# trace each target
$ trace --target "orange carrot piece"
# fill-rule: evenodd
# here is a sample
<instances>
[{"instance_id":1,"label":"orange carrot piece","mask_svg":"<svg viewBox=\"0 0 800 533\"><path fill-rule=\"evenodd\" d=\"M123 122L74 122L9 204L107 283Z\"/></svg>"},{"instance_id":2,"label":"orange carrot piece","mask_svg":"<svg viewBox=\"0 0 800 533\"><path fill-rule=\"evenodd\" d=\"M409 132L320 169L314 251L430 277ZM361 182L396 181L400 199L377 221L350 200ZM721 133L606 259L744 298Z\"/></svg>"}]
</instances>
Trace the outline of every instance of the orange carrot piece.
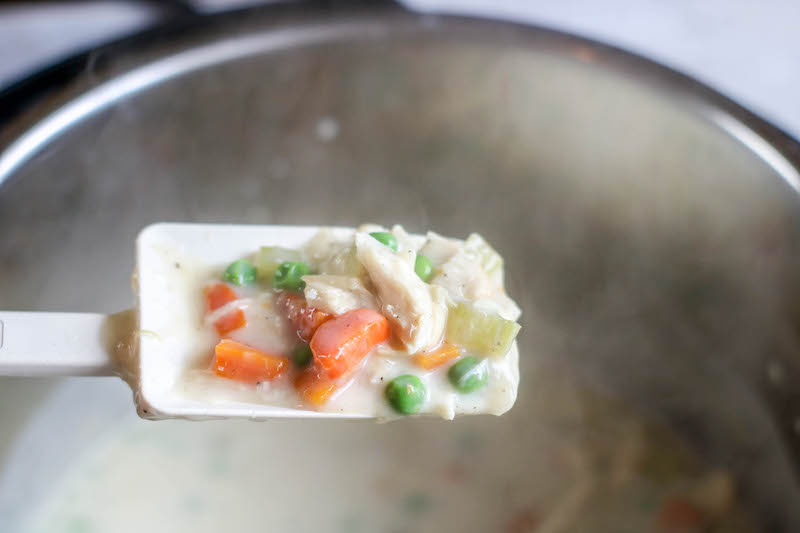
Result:
<instances>
[{"instance_id":1,"label":"orange carrot piece","mask_svg":"<svg viewBox=\"0 0 800 533\"><path fill-rule=\"evenodd\" d=\"M224 283L218 283L210 287L207 287L204 291L206 298L208 312L213 311L238 298L233 289Z\"/></svg>"},{"instance_id":2,"label":"orange carrot piece","mask_svg":"<svg viewBox=\"0 0 800 533\"><path fill-rule=\"evenodd\" d=\"M313 366L299 374L294 383L296 389L300 394L304 402L316 406L320 406L327 402L330 396L336 389L336 382L333 380L324 376L323 372Z\"/></svg>"},{"instance_id":3,"label":"orange carrot piece","mask_svg":"<svg viewBox=\"0 0 800 533\"><path fill-rule=\"evenodd\" d=\"M232 331L240 328L246 325L246 319L244 313L241 309L236 309L218 318L214 323L215 327L220 336L223 336Z\"/></svg>"},{"instance_id":4,"label":"orange carrot piece","mask_svg":"<svg viewBox=\"0 0 800 533\"><path fill-rule=\"evenodd\" d=\"M223 339L216 345L215 352L214 369L217 375L234 380L252 384L274 379L290 367L287 359L266 353L241 343L228 339Z\"/></svg>"},{"instance_id":5,"label":"orange carrot piece","mask_svg":"<svg viewBox=\"0 0 800 533\"><path fill-rule=\"evenodd\" d=\"M457 346L446 344L433 352L421 353L417 354L415 358L418 364L425 369L428 370L438 367L460 356L460 350Z\"/></svg>"},{"instance_id":6,"label":"orange carrot piece","mask_svg":"<svg viewBox=\"0 0 800 533\"><path fill-rule=\"evenodd\" d=\"M316 364L327 373L327 377L335 379L343 375L357 364L377 345L387 340L390 332L388 321L384 316L370 309L364 308L350 311L327 321L320 326L314 334L310 344Z\"/></svg>"},{"instance_id":7,"label":"orange carrot piece","mask_svg":"<svg viewBox=\"0 0 800 533\"><path fill-rule=\"evenodd\" d=\"M303 294L289 291L284 291L278 295L277 304L282 308L297 334L303 341L309 342L317 328L328 320L333 316L308 305Z\"/></svg>"}]
</instances>

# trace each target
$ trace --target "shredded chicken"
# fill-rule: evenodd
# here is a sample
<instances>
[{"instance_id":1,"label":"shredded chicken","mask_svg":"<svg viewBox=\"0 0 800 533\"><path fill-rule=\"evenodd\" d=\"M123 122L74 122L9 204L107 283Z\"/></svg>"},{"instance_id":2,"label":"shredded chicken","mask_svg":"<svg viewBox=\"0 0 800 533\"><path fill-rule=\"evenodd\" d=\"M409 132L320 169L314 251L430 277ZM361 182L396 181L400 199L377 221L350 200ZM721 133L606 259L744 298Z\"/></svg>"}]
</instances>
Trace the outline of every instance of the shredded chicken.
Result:
<instances>
[{"instance_id":1,"label":"shredded chicken","mask_svg":"<svg viewBox=\"0 0 800 533\"><path fill-rule=\"evenodd\" d=\"M392 227L391 233L396 237L398 244L398 250L402 252L410 250L417 253L426 241L425 237L408 234L402 226L396 225Z\"/></svg>"},{"instance_id":2,"label":"shredded chicken","mask_svg":"<svg viewBox=\"0 0 800 533\"><path fill-rule=\"evenodd\" d=\"M431 281L431 285L437 285L446 289L450 298L455 301L473 301L478 306L487 311L496 312L506 319L516 321L522 312L517 305L506 295L502 285L482 268L473 251L463 248L457 248L456 252L438 269L436 274Z\"/></svg>"},{"instance_id":3,"label":"shredded chicken","mask_svg":"<svg viewBox=\"0 0 800 533\"><path fill-rule=\"evenodd\" d=\"M356 256L353 237L351 233L344 233L335 229L321 229L308 243L305 248L305 252L309 260L317 266L318 270L327 274L360 277L365 274Z\"/></svg>"},{"instance_id":4,"label":"shredded chicken","mask_svg":"<svg viewBox=\"0 0 800 533\"><path fill-rule=\"evenodd\" d=\"M415 254L411 250L401 253L395 253L368 234L359 232L355 238L358 259L365 269L377 293L382 312L389 320L397 337L402 341L410 354L436 347L442 339L447 317L446 292L443 288L427 284L418 278L414 270Z\"/></svg>"},{"instance_id":5,"label":"shredded chicken","mask_svg":"<svg viewBox=\"0 0 800 533\"><path fill-rule=\"evenodd\" d=\"M351 310L362 308L369 308L375 310L380 310L375 298L364 285L359 278L350 276L330 275L308 275L303 277L306 284L304 292L309 305L327 313L335 315L339 315Z\"/></svg>"},{"instance_id":6,"label":"shredded chicken","mask_svg":"<svg viewBox=\"0 0 800 533\"><path fill-rule=\"evenodd\" d=\"M434 232L427 232L427 241L423 247L419 251L420 254L429 258L434 265L440 265L445 263L457 253L461 247L460 241L454 239L446 238Z\"/></svg>"}]
</instances>

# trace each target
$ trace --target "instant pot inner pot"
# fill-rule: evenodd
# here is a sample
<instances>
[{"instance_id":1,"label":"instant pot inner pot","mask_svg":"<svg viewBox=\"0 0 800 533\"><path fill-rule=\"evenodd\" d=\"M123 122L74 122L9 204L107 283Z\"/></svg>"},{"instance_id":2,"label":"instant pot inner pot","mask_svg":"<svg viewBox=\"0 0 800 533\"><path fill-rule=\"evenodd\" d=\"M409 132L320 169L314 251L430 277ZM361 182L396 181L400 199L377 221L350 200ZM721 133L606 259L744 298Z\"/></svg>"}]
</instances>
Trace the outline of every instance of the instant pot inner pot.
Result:
<instances>
[{"instance_id":1,"label":"instant pot inner pot","mask_svg":"<svg viewBox=\"0 0 800 533\"><path fill-rule=\"evenodd\" d=\"M307 491L330 487L322 513L332 502L357 516L358 499L380 498L370 472L381 478L393 501L405 501L417 531L530 531L571 498L594 503L561 513L596 517L588 524L598 530L626 531L625 512L645 506L634 495L647 493L681 468L665 459L658 477L640 465L651 452L636 455L636 447L661 453L697 454L686 471L730 475L736 494L766 531L797 531L800 526L793 464L755 387L773 357L795 354L800 241L797 194L748 148L704 117L702 105L595 64L590 54L579 61L553 50L486 35L449 37L446 23L439 33L420 30L387 31L382 39L343 37L324 43L298 43L180 74L126 97L59 134L0 190L0 308L113 312L131 305L130 278L137 230L154 221L353 225L370 221L459 236L479 231L505 255L509 291L524 308L520 338L522 380L518 404L508 416L444 422L413 420L387 425L293 422L244 426L240 424L138 423L122 431L170 434L189 449L231 445L225 429L261 443L268 452L255 458L264 493L298 515L302 494L283 492L268 465L303 464L280 475L303 474ZM82 409L88 417L110 417L73 386L70 405L50 406L52 420ZM337 476L350 477L332 465L340 461L352 467L353 490L336 491ZM626 468L614 470L618 450L633 447ZM371 503L387 519L395 516L390 503ZM109 432L97 423L86 435L87 441ZM596 501L579 494L599 488L608 496ZM102 386L109 395L127 400L124 389ZM37 442L44 458L56 442ZM61 474L37 474L53 485ZM568 524L552 531L592 530ZM484 446L484 455L469 456L472 446ZM82 391L101 386L80 380Z\"/></svg>"}]
</instances>

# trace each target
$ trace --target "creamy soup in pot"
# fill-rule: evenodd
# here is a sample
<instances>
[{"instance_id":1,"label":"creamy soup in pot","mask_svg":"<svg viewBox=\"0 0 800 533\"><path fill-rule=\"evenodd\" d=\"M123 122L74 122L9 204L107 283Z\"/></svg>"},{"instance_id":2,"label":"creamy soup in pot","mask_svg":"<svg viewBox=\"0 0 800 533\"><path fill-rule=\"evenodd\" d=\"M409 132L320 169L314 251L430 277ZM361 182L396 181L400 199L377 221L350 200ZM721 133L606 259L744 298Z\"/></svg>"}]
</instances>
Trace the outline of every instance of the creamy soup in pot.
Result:
<instances>
[{"instance_id":1,"label":"creamy soup in pot","mask_svg":"<svg viewBox=\"0 0 800 533\"><path fill-rule=\"evenodd\" d=\"M569 372L553 363L532 368L517 406L503 417L464 417L447 424L429 418L386 424L358 421L287 420L262 423L247 422L125 421L76 461L30 517L23 533L218 533L222 532L461 533L749 533L759 531L737 499L737 484L730 473L702 462L675 435L631 411L621 403L581 386Z\"/></svg>"}]
</instances>

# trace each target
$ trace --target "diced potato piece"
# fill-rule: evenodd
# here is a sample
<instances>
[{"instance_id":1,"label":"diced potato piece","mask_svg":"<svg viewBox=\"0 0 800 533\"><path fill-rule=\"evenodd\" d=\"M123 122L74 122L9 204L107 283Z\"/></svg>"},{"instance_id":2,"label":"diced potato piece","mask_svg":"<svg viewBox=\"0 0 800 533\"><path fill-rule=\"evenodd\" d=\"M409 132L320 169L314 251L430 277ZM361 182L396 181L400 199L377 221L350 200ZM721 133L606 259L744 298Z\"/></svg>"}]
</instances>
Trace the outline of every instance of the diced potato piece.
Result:
<instances>
[{"instance_id":1,"label":"diced potato piece","mask_svg":"<svg viewBox=\"0 0 800 533\"><path fill-rule=\"evenodd\" d=\"M354 309L365 308L379 310L379 306L375 298L367 289L358 277L346 276L322 275L307 275L302 278L306 283L305 296L309 306L334 315L339 315Z\"/></svg>"},{"instance_id":2,"label":"diced potato piece","mask_svg":"<svg viewBox=\"0 0 800 533\"><path fill-rule=\"evenodd\" d=\"M458 345L475 354L498 358L504 356L509 350L521 327L517 323L503 318L498 314L486 312L469 303L459 303L449 309L446 333L446 342Z\"/></svg>"},{"instance_id":3,"label":"diced potato piece","mask_svg":"<svg viewBox=\"0 0 800 533\"><path fill-rule=\"evenodd\" d=\"M356 236L357 257L366 270L372 283L376 288L382 312L390 321L393 331L411 353L428 350L440 343L444 330L447 316L446 293L441 287L428 285L419 278L414 270L415 254L411 251L406 253L394 252L379 242L368 234L359 232Z\"/></svg>"}]
</instances>

